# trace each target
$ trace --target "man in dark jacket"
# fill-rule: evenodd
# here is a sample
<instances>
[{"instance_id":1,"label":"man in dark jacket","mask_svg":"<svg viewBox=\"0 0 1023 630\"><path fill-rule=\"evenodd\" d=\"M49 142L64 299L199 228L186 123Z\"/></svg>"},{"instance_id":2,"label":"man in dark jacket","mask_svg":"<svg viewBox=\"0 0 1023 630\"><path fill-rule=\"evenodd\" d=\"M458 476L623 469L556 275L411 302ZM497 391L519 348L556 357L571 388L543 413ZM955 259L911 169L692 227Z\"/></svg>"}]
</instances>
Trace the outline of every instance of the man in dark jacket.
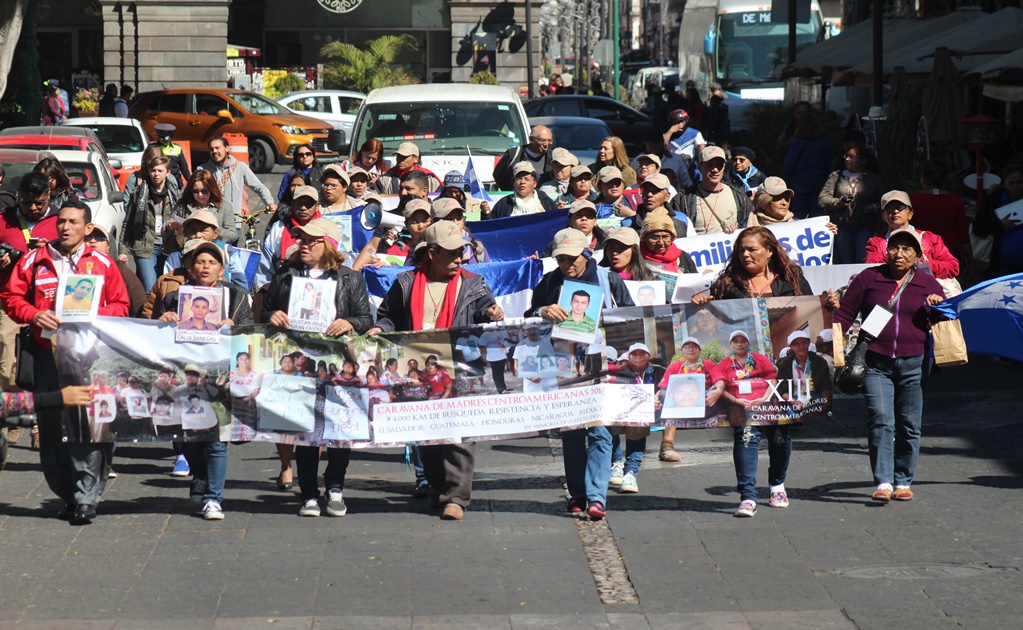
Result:
<instances>
[{"instance_id":1,"label":"man in dark jacket","mask_svg":"<svg viewBox=\"0 0 1023 630\"><path fill-rule=\"evenodd\" d=\"M746 228L749 215L753 212L753 206L748 196L723 182L726 167L724 150L716 146L708 146L699 153L699 169L703 179L691 194L677 195L670 206L676 213L680 211L688 217L697 234L720 233L730 233Z\"/></svg>"},{"instance_id":2,"label":"man in dark jacket","mask_svg":"<svg viewBox=\"0 0 1023 630\"><path fill-rule=\"evenodd\" d=\"M524 161L531 162L538 179L547 172L550 158L548 151L553 141L553 136L550 129L539 124L531 130L528 144L510 149L499 159L493 171L495 183L500 190L511 190L514 183L513 167Z\"/></svg>"},{"instance_id":3,"label":"man in dark jacket","mask_svg":"<svg viewBox=\"0 0 1023 630\"><path fill-rule=\"evenodd\" d=\"M634 305L623 280L614 272L607 268L597 266L588 247L590 238L575 228L566 228L556 233L553 253L558 266L544 276L534 290L531 305L523 317L541 317L555 323L564 322L570 315L559 303L565 280L598 286L603 289L604 307L621 307ZM592 427L562 432L564 464L569 494L568 511L574 514L587 513L592 520L601 520L606 514L606 495L611 473L612 438L608 428L601 424Z\"/></svg>"},{"instance_id":4,"label":"man in dark jacket","mask_svg":"<svg viewBox=\"0 0 1023 630\"><path fill-rule=\"evenodd\" d=\"M420 165L421 157L420 150L414 142L402 142L394 153L395 165L377 179L374 189L381 194L403 194L400 184L405 181L405 175L413 171L418 171L427 175L428 192L433 193L439 191L443 185L441 180L436 174Z\"/></svg>"},{"instance_id":5,"label":"man in dark jacket","mask_svg":"<svg viewBox=\"0 0 1023 630\"><path fill-rule=\"evenodd\" d=\"M427 330L435 328L455 328L503 320L504 314L483 278L461 268L462 254L466 241L459 226L452 221L441 221L428 227L424 235L427 249L426 261L414 270L401 273L392 285L379 308L377 325L368 331L370 335L382 332ZM426 477L432 489L430 505L444 506L441 518L447 520L461 520L470 502L472 480L475 462L475 443L420 446L420 451Z\"/></svg>"}]
</instances>

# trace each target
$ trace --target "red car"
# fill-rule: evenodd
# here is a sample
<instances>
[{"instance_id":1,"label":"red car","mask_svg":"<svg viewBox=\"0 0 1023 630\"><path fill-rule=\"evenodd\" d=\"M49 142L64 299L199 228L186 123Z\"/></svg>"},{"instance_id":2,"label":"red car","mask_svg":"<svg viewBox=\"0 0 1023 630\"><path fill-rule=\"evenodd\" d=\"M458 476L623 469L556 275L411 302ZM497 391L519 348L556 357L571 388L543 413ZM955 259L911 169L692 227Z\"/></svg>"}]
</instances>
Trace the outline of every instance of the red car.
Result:
<instances>
[{"instance_id":1,"label":"red car","mask_svg":"<svg viewBox=\"0 0 1023 630\"><path fill-rule=\"evenodd\" d=\"M0 148L38 150L69 150L94 151L102 155L110 165L112 175L120 183L119 171L123 168L120 160L110 159L96 134L89 129L80 127L38 126L14 127L0 130Z\"/></svg>"}]
</instances>

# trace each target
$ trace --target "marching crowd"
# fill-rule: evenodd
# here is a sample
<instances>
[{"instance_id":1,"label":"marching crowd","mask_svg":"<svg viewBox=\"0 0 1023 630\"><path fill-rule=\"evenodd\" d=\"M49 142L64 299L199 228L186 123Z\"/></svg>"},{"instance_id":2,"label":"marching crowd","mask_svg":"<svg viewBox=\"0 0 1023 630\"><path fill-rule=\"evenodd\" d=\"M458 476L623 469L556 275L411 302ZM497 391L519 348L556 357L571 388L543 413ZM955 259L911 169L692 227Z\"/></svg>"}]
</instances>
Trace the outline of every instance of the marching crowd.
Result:
<instances>
[{"instance_id":1,"label":"marching crowd","mask_svg":"<svg viewBox=\"0 0 1023 630\"><path fill-rule=\"evenodd\" d=\"M696 234L737 233L736 244L723 271L694 303L745 297L814 295L814 290L767 227L807 216L828 215L835 235L834 261L877 263L854 279L841 297L829 291L827 305L845 331L878 305L893 311L895 323L869 341L864 384L875 501L909 500L919 447L925 348L932 306L954 292L960 264L938 232L914 226L914 210L943 196L939 165L927 167L929 191L922 196L887 190L865 146L855 141L845 148L841 164L813 190L818 133L800 104L792 128L783 133L787 179L761 172L752 149L709 145L684 110L671 111L661 131L647 137L646 151L630 160L619 137L604 139L596 163L584 166L543 127L532 128L526 145L511 148L495 166L495 181L510 193L493 204L470 197L460 172L439 176L420 166L421 153L413 141L400 144L389 167L379 140L368 140L349 160L321 167L309 145L299 146L275 196L231 152L226 138L209 140L210 161L190 173L175 168L170 129L157 127L164 141L147 149L142 168L128 184L123 225L98 225L57 160L47 159L19 181L14 203L0 214L3 391L19 386L33 393L4 393L7 416L33 411L39 418L33 431L47 484L65 502L60 517L80 524L93 521L111 466L113 443L94 440L83 407L96 387L60 387L51 341L61 323L55 312L58 277L71 273L100 276L99 315L177 321L182 286L224 288L229 303L220 326L263 323L288 329L290 292L302 278L335 280L335 318L326 329L327 336L455 328L502 321L506 315L473 263L490 261L486 248L465 225L470 212L488 220L568 209L567 224L537 256L552 256L557 264L534 288L527 312L506 314L562 323L570 314L557 302L565 280L605 286L609 306L633 306L624 280L651 280L656 272L693 273L697 267L676 239ZM649 348L636 342L611 369L616 382L654 383L662 406L671 373L705 374L704 404L748 407L761 401L742 380L779 378L779 371L820 374L821 357L805 333L788 338L792 357L775 365L751 350L748 335L737 330L727 338L728 355L718 364L700 358L701 339L683 339L679 362L654 366ZM647 435L597 426L562 432L569 512L605 517L609 483L635 493ZM461 520L471 499L475 444L420 445L413 456L422 472L415 489L447 520ZM792 446L787 426L734 426L734 460L740 500L735 516L755 515L757 450L761 437L768 441L770 506L788 507L785 479ZM318 485L319 447L278 444L281 490L293 486L292 457L296 460L303 516L344 515L343 489L349 449L326 448L325 494ZM191 495L207 520L222 519L228 448L225 441L175 441L175 474L192 476ZM380 227L360 252L345 252L340 228L327 216L376 202L396 193L403 228ZM259 269L251 286L237 262L235 246L245 246L245 187L251 188L273 214L260 247ZM211 383L199 366L187 366L181 383L172 372L149 393L155 406L167 393L208 402L222 395L228 379ZM990 221L985 213L975 228L997 236L997 271L1020 270L1019 222ZM405 265L374 314L361 269L389 264ZM413 375L431 398L453 395L436 358ZM252 384L251 357L239 355L229 384ZM1007 172L1003 203L1023 195L1023 174ZM588 374L606 368L600 345L582 352ZM678 462L674 428L663 434L659 458ZM237 414L254 413L252 393L232 399ZM322 376L334 383L357 377L348 365ZM541 343L535 326L524 326L522 346ZM398 368L388 365L376 378L392 378ZM920 262L928 263L931 273L916 272ZM499 353L484 360L503 365Z\"/></svg>"}]
</instances>

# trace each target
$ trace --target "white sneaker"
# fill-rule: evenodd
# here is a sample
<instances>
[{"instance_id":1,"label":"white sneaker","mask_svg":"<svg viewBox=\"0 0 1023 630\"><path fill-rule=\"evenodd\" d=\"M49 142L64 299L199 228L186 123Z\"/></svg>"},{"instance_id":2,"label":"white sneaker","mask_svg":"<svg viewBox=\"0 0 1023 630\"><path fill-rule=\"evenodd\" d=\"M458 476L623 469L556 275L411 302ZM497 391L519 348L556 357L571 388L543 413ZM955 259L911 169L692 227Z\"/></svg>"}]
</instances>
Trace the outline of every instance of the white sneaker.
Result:
<instances>
[{"instance_id":1,"label":"white sneaker","mask_svg":"<svg viewBox=\"0 0 1023 630\"><path fill-rule=\"evenodd\" d=\"M757 510L756 502L749 500L743 500L740 504L738 508L734 513L734 517L744 517L748 518L754 516Z\"/></svg>"},{"instance_id":2,"label":"white sneaker","mask_svg":"<svg viewBox=\"0 0 1023 630\"><path fill-rule=\"evenodd\" d=\"M347 508L343 500L342 493L341 491L332 490L327 492L327 503L326 510L327 514L333 517L341 517L345 515L347 511Z\"/></svg>"},{"instance_id":3,"label":"white sneaker","mask_svg":"<svg viewBox=\"0 0 1023 630\"><path fill-rule=\"evenodd\" d=\"M618 486L623 483L624 467L624 461L618 461L613 463L612 464L609 485Z\"/></svg>"},{"instance_id":4,"label":"white sneaker","mask_svg":"<svg viewBox=\"0 0 1023 630\"><path fill-rule=\"evenodd\" d=\"M203 508L203 518L206 520L224 520L225 516L221 506L217 501L208 501Z\"/></svg>"},{"instance_id":5,"label":"white sneaker","mask_svg":"<svg viewBox=\"0 0 1023 630\"><path fill-rule=\"evenodd\" d=\"M298 515L305 517L317 517L321 515L321 511L318 499L308 499L304 504L300 510Z\"/></svg>"},{"instance_id":6,"label":"white sneaker","mask_svg":"<svg viewBox=\"0 0 1023 630\"><path fill-rule=\"evenodd\" d=\"M638 483L635 474L630 472L624 474L624 476L620 486L620 493L639 493Z\"/></svg>"}]
</instances>

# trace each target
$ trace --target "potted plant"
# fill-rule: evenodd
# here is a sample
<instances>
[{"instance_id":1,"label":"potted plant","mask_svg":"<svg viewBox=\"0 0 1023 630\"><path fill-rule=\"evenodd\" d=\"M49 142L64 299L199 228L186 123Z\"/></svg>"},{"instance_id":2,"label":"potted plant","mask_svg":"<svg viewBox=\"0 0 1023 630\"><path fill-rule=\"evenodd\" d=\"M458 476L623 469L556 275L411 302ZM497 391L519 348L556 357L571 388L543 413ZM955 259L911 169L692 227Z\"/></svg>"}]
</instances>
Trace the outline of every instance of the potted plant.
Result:
<instances>
[{"instance_id":1,"label":"potted plant","mask_svg":"<svg viewBox=\"0 0 1023 630\"><path fill-rule=\"evenodd\" d=\"M79 116L97 116L99 96L98 90L83 89L77 90L71 104L77 111Z\"/></svg>"}]
</instances>

